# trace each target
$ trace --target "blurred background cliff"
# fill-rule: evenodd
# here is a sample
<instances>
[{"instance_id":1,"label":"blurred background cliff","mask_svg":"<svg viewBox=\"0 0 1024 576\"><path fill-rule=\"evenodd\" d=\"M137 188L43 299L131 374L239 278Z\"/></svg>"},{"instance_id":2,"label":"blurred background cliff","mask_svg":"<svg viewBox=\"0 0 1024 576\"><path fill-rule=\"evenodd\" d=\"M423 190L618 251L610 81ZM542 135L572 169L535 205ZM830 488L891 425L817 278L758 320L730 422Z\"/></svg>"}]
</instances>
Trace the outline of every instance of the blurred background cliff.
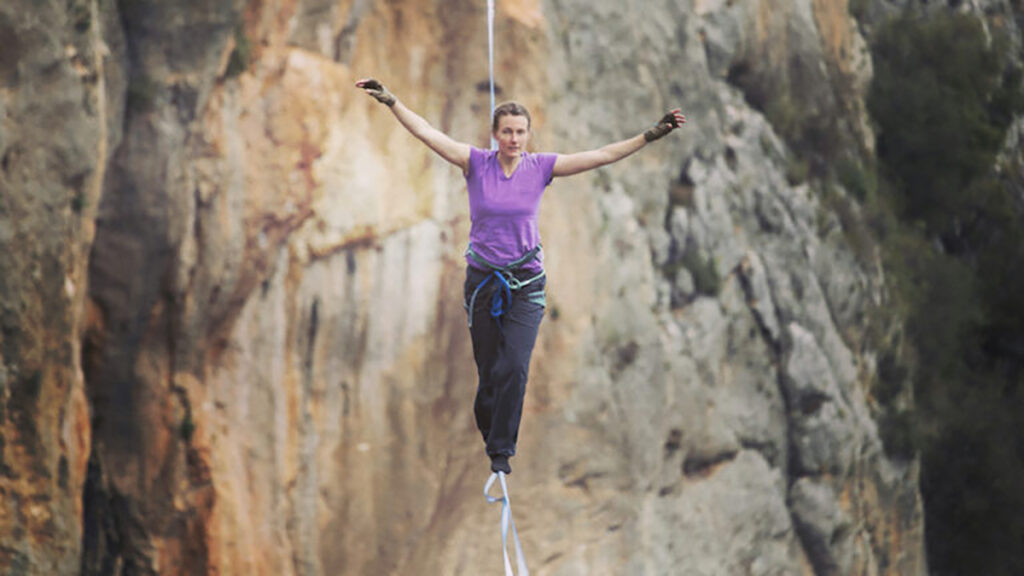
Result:
<instances>
[{"instance_id":1,"label":"blurred background cliff","mask_svg":"<svg viewBox=\"0 0 1024 576\"><path fill-rule=\"evenodd\" d=\"M517 99L532 109L535 151L572 152L637 134L675 105L689 116L685 128L615 166L553 183L541 207L550 301L534 358L512 488L516 518L533 571L539 575L1010 575L1024 572L1024 438L1019 428L1024 360L1024 273L1020 1L918 2L907 0L497 0L496 73L501 99ZM479 491L489 471L472 417L475 376L461 299L468 212L462 175L419 144L353 82L374 75L423 117L460 141L488 145L486 4L481 0L2 0L0 8L0 571L4 575L476 575L501 573L497 507L486 507Z\"/></svg>"}]
</instances>

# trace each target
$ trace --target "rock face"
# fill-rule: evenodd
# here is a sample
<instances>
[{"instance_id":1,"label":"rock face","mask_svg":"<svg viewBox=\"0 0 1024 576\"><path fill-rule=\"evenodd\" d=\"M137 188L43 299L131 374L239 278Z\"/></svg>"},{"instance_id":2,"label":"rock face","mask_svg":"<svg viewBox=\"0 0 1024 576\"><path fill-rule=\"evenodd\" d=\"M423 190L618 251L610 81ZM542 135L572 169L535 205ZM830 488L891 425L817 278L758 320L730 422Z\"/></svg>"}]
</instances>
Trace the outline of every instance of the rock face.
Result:
<instances>
[{"instance_id":1,"label":"rock face","mask_svg":"<svg viewBox=\"0 0 1024 576\"><path fill-rule=\"evenodd\" d=\"M0 365L0 566L12 574L352 574L498 574L498 513L478 493L489 470L472 417L475 374L460 296L468 213L462 176L407 134L383 108L351 86L357 78L375 75L417 112L458 140L487 145L487 20L483 3L355 0L74 1L45 5L15 0L0 7L0 73L2 361ZM866 310L881 292L881 274L849 249L838 220L790 170L798 158L789 144L825 134L840 147L871 148L862 102L871 66L844 2L498 0L496 67L502 98L517 98L533 111L534 149L571 152L637 134L669 107L680 105L691 121L685 128L617 165L553 183L541 208L550 304L535 354L512 486L516 520L535 574L645 574L926 574L916 465L886 457L867 400L875 362L865 344ZM768 123L814 104L794 131Z\"/></svg>"},{"instance_id":2,"label":"rock face","mask_svg":"<svg viewBox=\"0 0 1024 576\"><path fill-rule=\"evenodd\" d=\"M0 572L7 574L74 574L78 568L83 525L82 492L92 438L80 356L87 292L87 263L96 228L97 209L110 156L120 140L120 108L125 86L125 67L111 61L111 55L124 49L116 14L90 2L44 3L14 0L0 4L0 237L0 502Z\"/></svg>"}]
</instances>

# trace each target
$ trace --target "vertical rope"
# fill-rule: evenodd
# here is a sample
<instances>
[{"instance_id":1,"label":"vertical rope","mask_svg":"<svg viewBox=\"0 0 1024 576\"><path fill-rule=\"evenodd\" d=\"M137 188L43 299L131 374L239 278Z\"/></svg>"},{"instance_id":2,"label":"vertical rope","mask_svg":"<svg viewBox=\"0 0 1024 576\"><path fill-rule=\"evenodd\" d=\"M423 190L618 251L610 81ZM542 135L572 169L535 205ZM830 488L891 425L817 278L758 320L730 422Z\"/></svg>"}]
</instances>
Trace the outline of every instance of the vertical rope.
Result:
<instances>
[{"instance_id":1,"label":"vertical rope","mask_svg":"<svg viewBox=\"0 0 1024 576\"><path fill-rule=\"evenodd\" d=\"M489 123L493 121L493 117L495 108L495 94L494 71L494 37L493 33L495 9L494 6L494 0L488 0L487 14L488 20L488 37L489 59L490 87L490 113ZM491 149L497 149L497 144L492 134L491 141Z\"/></svg>"}]
</instances>

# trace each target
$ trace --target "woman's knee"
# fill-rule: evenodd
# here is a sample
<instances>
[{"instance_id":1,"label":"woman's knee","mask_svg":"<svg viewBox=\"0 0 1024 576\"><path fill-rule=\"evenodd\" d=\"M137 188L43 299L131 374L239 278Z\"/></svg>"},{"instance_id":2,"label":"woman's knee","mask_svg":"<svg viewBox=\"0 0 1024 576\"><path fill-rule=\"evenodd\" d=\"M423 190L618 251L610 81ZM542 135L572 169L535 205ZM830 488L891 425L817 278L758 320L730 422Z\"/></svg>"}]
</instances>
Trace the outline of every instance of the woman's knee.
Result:
<instances>
[{"instance_id":1,"label":"woman's knee","mask_svg":"<svg viewBox=\"0 0 1024 576\"><path fill-rule=\"evenodd\" d=\"M529 359L506 358L496 364L491 372L491 382L498 386L503 388L509 385L516 385L525 384L528 376Z\"/></svg>"}]
</instances>

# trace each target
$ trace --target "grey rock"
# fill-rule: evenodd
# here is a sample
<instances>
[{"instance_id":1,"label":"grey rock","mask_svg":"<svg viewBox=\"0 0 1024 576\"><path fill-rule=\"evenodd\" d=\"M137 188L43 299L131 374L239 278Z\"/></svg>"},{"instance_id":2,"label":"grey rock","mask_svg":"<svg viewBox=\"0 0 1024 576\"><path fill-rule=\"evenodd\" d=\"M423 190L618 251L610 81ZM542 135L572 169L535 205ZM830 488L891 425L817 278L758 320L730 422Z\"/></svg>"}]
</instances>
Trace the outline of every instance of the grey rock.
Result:
<instances>
[{"instance_id":1,"label":"grey rock","mask_svg":"<svg viewBox=\"0 0 1024 576\"><path fill-rule=\"evenodd\" d=\"M673 302L687 302L696 297L697 293L696 286L691 272L686 267L681 267L676 271L672 286L672 294Z\"/></svg>"},{"instance_id":2,"label":"grey rock","mask_svg":"<svg viewBox=\"0 0 1024 576\"><path fill-rule=\"evenodd\" d=\"M801 533L802 540L817 574L830 575L839 575L851 573L853 558L853 542L855 535L855 527L846 513L839 507L837 495L827 483L807 478L800 478L789 490L789 505L792 512L797 531Z\"/></svg>"},{"instance_id":3,"label":"grey rock","mask_svg":"<svg viewBox=\"0 0 1024 576\"><path fill-rule=\"evenodd\" d=\"M860 434L852 411L843 397L828 358L818 345L812 334L795 323L787 325L785 370L782 378L791 424L790 436L799 474L830 474L843 477L849 474L860 448Z\"/></svg>"},{"instance_id":4,"label":"grey rock","mask_svg":"<svg viewBox=\"0 0 1024 576\"><path fill-rule=\"evenodd\" d=\"M642 527L671 526L670 530L646 529L643 534L644 549L636 553L646 556L646 573L662 575L683 573L707 576L738 574L781 575L801 573L802 554L783 495L784 481L778 470L770 467L754 452L742 451L716 463L704 472L706 479L687 482L678 491L648 498L641 509Z\"/></svg>"},{"instance_id":5,"label":"grey rock","mask_svg":"<svg viewBox=\"0 0 1024 576\"><path fill-rule=\"evenodd\" d=\"M673 208L670 216L669 229L677 252L682 253L686 251L688 247L690 225L688 212L686 208L678 206Z\"/></svg>"},{"instance_id":6,"label":"grey rock","mask_svg":"<svg viewBox=\"0 0 1024 576\"><path fill-rule=\"evenodd\" d=\"M764 266L757 252L751 251L739 269L746 295L748 304L755 314L761 327L766 331L772 343L776 345L780 345L781 330L772 295L770 291Z\"/></svg>"}]
</instances>

